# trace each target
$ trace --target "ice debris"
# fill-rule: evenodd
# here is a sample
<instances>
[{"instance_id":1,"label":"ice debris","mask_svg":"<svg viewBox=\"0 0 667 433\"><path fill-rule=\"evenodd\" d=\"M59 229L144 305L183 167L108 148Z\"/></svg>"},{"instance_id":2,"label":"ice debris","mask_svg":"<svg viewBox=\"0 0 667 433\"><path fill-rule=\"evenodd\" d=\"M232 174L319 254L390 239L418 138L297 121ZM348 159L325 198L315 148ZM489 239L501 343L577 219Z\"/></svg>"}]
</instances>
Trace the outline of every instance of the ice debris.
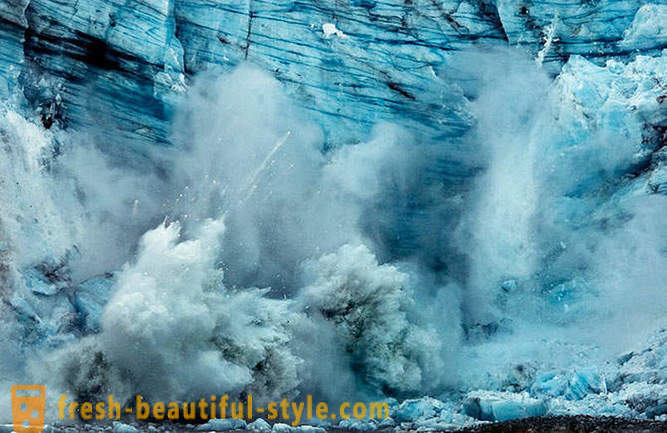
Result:
<instances>
[{"instance_id":1,"label":"ice debris","mask_svg":"<svg viewBox=\"0 0 667 433\"><path fill-rule=\"evenodd\" d=\"M253 432L260 433L265 433L271 431L271 427L269 423L263 419L260 418L252 422L247 425L247 429Z\"/></svg>"},{"instance_id":2,"label":"ice debris","mask_svg":"<svg viewBox=\"0 0 667 433\"><path fill-rule=\"evenodd\" d=\"M597 394L607 392L607 387L605 379L595 367L590 367L565 373L551 372L544 373L538 376L531 388L531 394L544 395L555 397L563 396L566 400L579 400L592 393Z\"/></svg>"},{"instance_id":3,"label":"ice debris","mask_svg":"<svg viewBox=\"0 0 667 433\"><path fill-rule=\"evenodd\" d=\"M306 425L303 425L296 427L291 426L287 424L281 423L277 423L273 425L272 432L275 433L326 433L325 428Z\"/></svg>"},{"instance_id":4,"label":"ice debris","mask_svg":"<svg viewBox=\"0 0 667 433\"><path fill-rule=\"evenodd\" d=\"M344 428L352 430L361 431L370 431L374 430L378 428L378 423L374 420L359 420L349 418L351 419L346 419L341 421L338 425L339 428Z\"/></svg>"},{"instance_id":5,"label":"ice debris","mask_svg":"<svg viewBox=\"0 0 667 433\"><path fill-rule=\"evenodd\" d=\"M115 433L139 433L139 430L135 427L131 425L126 424L119 422L114 422L113 425L112 432Z\"/></svg>"},{"instance_id":6,"label":"ice debris","mask_svg":"<svg viewBox=\"0 0 667 433\"><path fill-rule=\"evenodd\" d=\"M436 417L445 406L443 402L431 397L425 397L423 398L406 400L399 405L393 417L399 422L407 422L414 421L418 419L424 419Z\"/></svg>"},{"instance_id":7,"label":"ice debris","mask_svg":"<svg viewBox=\"0 0 667 433\"><path fill-rule=\"evenodd\" d=\"M196 431L213 431L220 432L232 430L245 429L247 425L246 421L242 419L226 418L224 419L212 419L205 423L200 425L195 428Z\"/></svg>"},{"instance_id":8,"label":"ice debris","mask_svg":"<svg viewBox=\"0 0 667 433\"><path fill-rule=\"evenodd\" d=\"M542 416L546 414L548 407L542 399L532 398L527 392L517 393L486 391L473 391L466 396L463 405L465 413L469 416L480 420L491 421L504 421L536 416Z\"/></svg>"},{"instance_id":9,"label":"ice debris","mask_svg":"<svg viewBox=\"0 0 667 433\"><path fill-rule=\"evenodd\" d=\"M82 326L85 332L99 332L100 328L100 324L103 308L109 300L111 290L115 281L112 272L105 275L91 278L81 283L74 293L73 300L73 304L80 315Z\"/></svg>"}]
</instances>

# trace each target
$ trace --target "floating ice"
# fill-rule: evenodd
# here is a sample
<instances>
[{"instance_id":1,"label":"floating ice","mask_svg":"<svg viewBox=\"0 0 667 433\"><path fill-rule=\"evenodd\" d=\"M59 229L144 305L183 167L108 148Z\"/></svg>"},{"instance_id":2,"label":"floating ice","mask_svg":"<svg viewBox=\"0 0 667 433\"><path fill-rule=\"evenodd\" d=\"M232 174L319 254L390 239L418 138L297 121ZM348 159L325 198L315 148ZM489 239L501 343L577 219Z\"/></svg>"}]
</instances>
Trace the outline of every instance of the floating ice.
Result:
<instances>
[{"instance_id":1,"label":"floating ice","mask_svg":"<svg viewBox=\"0 0 667 433\"><path fill-rule=\"evenodd\" d=\"M375 420L359 420L350 418L350 419L341 420L337 427L342 428L358 431L370 431L374 430L378 428L378 422Z\"/></svg>"},{"instance_id":2,"label":"floating ice","mask_svg":"<svg viewBox=\"0 0 667 433\"><path fill-rule=\"evenodd\" d=\"M122 423L117 421L113 423L112 433L139 433L139 430L135 427L131 425Z\"/></svg>"},{"instance_id":3,"label":"floating ice","mask_svg":"<svg viewBox=\"0 0 667 433\"><path fill-rule=\"evenodd\" d=\"M224 419L209 419L206 423L198 425L195 429L197 431L209 431L222 432L232 430L246 429L247 425L246 421L242 419L226 418ZM256 430L253 431L265 431L263 430Z\"/></svg>"},{"instance_id":4,"label":"floating ice","mask_svg":"<svg viewBox=\"0 0 667 433\"><path fill-rule=\"evenodd\" d=\"M263 419L259 418L252 422L247 424L247 429L254 432L261 433L265 433L271 431L271 427L269 423Z\"/></svg>"},{"instance_id":5,"label":"floating ice","mask_svg":"<svg viewBox=\"0 0 667 433\"><path fill-rule=\"evenodd\" d=\"M480 420L493 421L504 421L529 417L546 415L548 408L544 401L539 399L531 398L528 393L509 393L482 391L474 391L467 395L463 404L464 410L467 415Z\"/></svg>"}]
</instances>

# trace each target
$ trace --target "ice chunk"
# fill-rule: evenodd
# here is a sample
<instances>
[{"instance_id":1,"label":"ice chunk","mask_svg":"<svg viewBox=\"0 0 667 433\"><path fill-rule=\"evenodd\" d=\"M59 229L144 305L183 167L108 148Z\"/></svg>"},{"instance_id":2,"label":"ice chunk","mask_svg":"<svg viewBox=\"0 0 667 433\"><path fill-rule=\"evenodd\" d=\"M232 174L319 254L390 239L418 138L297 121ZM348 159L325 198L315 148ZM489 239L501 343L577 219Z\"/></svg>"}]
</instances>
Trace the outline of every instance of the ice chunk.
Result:
<instances>
[{"instance_id":1,"label":"ice chunk","mask_svg":"<svg viewBox=\"0 0 667 433\"><path fill-rule=\"evenodd\" d=\"M378 424L378 428L387 428L394 427L396 426L396 422L393 418L389 417L386 418L385 418Z\"/></svg>"},{"instance_id":2,"label":"ice chunk","mask_svg":"<svg viewBox=\"0 0 667 433\"><path fill-rule=\"evenodd\" d=\"M25 326L24 331L27 334L23 343L28 345L35 344L56 347L66 340L73 338L72 332L76 330L77 314L67 296L66 291L60 289L65 282L55 280L51 282L47 276L34 269L27 269L24 278L25 285L20 286L8 296L7 301L17 316L19 322Z\"/></svg>"},{"instance_id":3,"label":"ice chunk","mask_svg":"<svg viewBox=\"0 0 667 433\"><path fill-rule=\"evenodd\" d=\"M636 382L624 385L617 393L612 394L613 399L643 414L648 418L653 418L663 413L663 405L667 403L667 384L661 383L656 383Z\"/></svg>"},{"instance_id":4,"label":"ice chunk","mask_svg":"<svg viewBox=\"0 0 667 433\"><path fill-rule=\"evenodd\" d=\"M626 47L631 47L634 49L647 49L663 47L667 44L667 5L659 4L645 4L637 12L630 28L625 31L623 39L619 45Z\"/></svg>"},{"instance_id":5,"label":"ice chunk","mask_svg":"<svg viewBox=\"0 0 667 433\"><path fill-rule=\"evenodd\" d=\"M529 417L546 415L547 410L547 405L540 399L531 398L527 392L521 393L498 392L488 391L475 391L468 394L464 402L464 410L467 415L477 419L489 421L504 421Z\"/></svg>"},{"instance_id":6,"label":"ice chunk","mask_svg":"<svg viewBox=\"0 0 667 433\"><path fill-rule=\"evenodd\" d=\"M568 386L569 380L566 374L561 374L554 372L547 372L538 376L531 388L531 393L536 394L541 394L553 397L562 396L566 391Z\"/></svg>"},{"instance_id":7,"label":"ice chunk","mask_svg":"<svg viewBox=\"0 0 667 433\"><path fill-rule=\"evenodd\" d=\"M596 367L588 367L566 373L560 372L551 372L545 373L538 377L531 388L532 394L545 394L552 397L564 396L567 400L579 400L592 393L597 394L606 392L607 386L605 379Z\"/></svg>"},{"instance_id":8,"label":"ice chunk","mask_svg":"<svg viewBox=\"0 0 667 433\"><path fill-rule=\"evenodd\" d=\"M615 386L621 387L625 384L633 382L662 383L667 383L667 329L662 329L649 339L648 346L640 350L625 354L619 361L620 364L618 372L618 376L615 381Z\"/></svg>"},{"instance_id":9,"label":"ice chunk","mask_svg":"<svg viewBox=\"0 0 667 433\"><path fill-rule=\"evenodd\" d=\"M377 429L377 422L374 420L363 420L351 419L347 419L341 421L338 426L340 428L345 428L353 430L362 431L369 431Z\"/></svg>"},{"instance_id":10,"label":"ice chunk","mask_svg":"<svg viewBox=\"0 0 667 433\"><path fill-rule=\"evenodd\" d=\"M419 419L423 419L435 417L445 406L443 402L430 397L425 397L420 399L416 399L406 400L400 404L393 416L398 422L410 422Z\"/></svg>"},{"instance_id":11,"label":"ice chunk","mask_svg":"<svg viewBox=\"0 0 667 433\"><path fill-rule=\"evenodd\" d=\"M572 374L570 379L568 388L564 394L567 399L574 400L583 398L586 395L590 393L601 393L606 391L606 382L597 369L593 368L578 370Z\"/></svg>"},{"instance_id":12,"label":"ice chunk","mask_svg":"<svg viewBox=\"0 0 667 433\"><path fill-rule=\"evenodd\" d=\"M126 424L119 422L114 422L112 432L115 433L139 433L139 430L135 427L131 425Z\"/></svg>"},{"instance_id":13,"label":"ice chunk","mask_svg":"<svg viewBox=\"0 0 667 433\"><path fill-rule=\"evenodd\" d=\"M81 283L75 292L73 298L73 303L82 318L82 325L84 332L98 332L100 329L100 322L103 309L109 299L111 290L115 281L113 274L110 273L103 276L94 277Z\"/></svg>"},{"instance_id":14,"label":"ice chunk","mask_svg":"<svg viewBox=\"0 0 667 433\"><path fill-rule=\"evenodd\" d=\"M667 403L662 403L647 409L645 412L646 417L650 419L655 418L657 418L663 416L667 414Z\"/></svg>"},{"instance_id":15,"label":"ice chunk","mask_svg":"<svg viewBox=\"0 0 667 433\"><path fill-rule=\"evenodd\" d=\"M459 407L450 402L446 402L444 407L440 410L438 417L416 419L412 425L415 428L422 430L447 430L458 429L462 427L471 425L480 422L473 418L461 413Z\"/></svg>"},{"instance_id":16,"label":"ice chunk","mask_svg":"<svg viewBox=\"0 0 667 433\"><path fill-rule=\"evenodd\" d=\"M263 433L271 431L271 427L268 422L263 419L260 418L248 424L247 427L248 430L259 433Z\"/></svg>"},{"instance_id":17,"label":"ice chunk","mask_svg":"<svg viewBox=\"0 0 667 433\"><path fill-rule=\"evenodd\" d=\"M306 425L295 427L282 423L275 423L272 429L273 433L326 433L325 429L321 427Z\"/></svg>"},{"instance_id":18,"label":"ice chunk","mask_svg":"<svg viewBox=\"0 0 667 433\"><path fill-rule=\"evenodd\" d=\"M274 424L272 429L270 430L274 433L292 433L292 427L286 424L279 422L278 422Z\"/></svg>"},{"instance_id":19,"label":"ice chunk","mask_svg":"<svg viewBox=\"0 0 667 433\"><path fill-rule=\"evenodd\" d=\"M301 425L303 426L294 427L293 429L293 433L326 433L326 431L324 428L315 426L307 425Z\"/></svg>"},{"instance_id":20,"label":"ice chunk","mask_svg":"<svg viewBox=\"0 0 667 433\"><path fill-rule=\"evenodd\" d=\"M56 284L50 281L41 273L35 269L28 269L23 272L23 276L25 281L26 287L36 294L40 295L51 296L57 294L60 289L63 288L63 284Z\"/></svg>"},{"instance_id":21,"label":"ice chunk","mask_svg":"<svg viewBox=\"0 0 667 433\"><path fill-rule=\"evenodd\" d=\"M273 433L294 433L294 428L286 424L282 423L277 423L273 425L272 430Z\"/></svg>"},{"instance_id":22,"label":"ice chunk","mask_svg":"<svg viewBox=\"0 0 667 433\"><path fill-rule=\"evenodd\" d=\"M245 420L242 419L226 418L224 419L212 419L207 422L196 427L195 430L200 431L214 431L219 432L232 430L245 429L247 425Z\"/></svg>"},{"instance_id":23,"label":"ice chunk","mask_svg":"<svg viewBox=\"0 0 667 433\"><path fill-rule=\"evenodd\" d=\"M580 400L573 401L562 398L555 398L549 401L548 415L583 415L600 416L635 417L639 416L638 412L630 408L612 395L601 395L591 394Z\"/></svg>"}]
</instances>

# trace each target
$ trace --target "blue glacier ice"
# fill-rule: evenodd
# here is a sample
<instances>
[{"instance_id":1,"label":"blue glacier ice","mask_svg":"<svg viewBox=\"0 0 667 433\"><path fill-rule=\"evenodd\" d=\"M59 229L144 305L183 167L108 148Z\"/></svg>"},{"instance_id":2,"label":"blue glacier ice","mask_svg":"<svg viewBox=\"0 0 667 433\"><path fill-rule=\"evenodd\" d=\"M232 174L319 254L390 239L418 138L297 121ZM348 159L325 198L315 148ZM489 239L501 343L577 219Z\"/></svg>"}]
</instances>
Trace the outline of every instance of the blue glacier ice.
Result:
<instances>
[{"instance_id":1,"label":"blue glacier ice","mask_svg":"<svg viewBox=\"0 0 667 433\"><path fill-rule=\"evenodd\" d=\"M90 333L100 330L103 307L109 300L114 283L113 274L107 274L102 276L97 276L84 281L76 288L71 299L74 306L79 316L80 325L85 332Z\"/></svg>"},{"instance_id":2,"label":"blue glacier ice","mask_svg":"<svg viewBox=\"0 0 667 433\"><path fill-rule=\"evenodd\" d=\"M432 418L439 414L443 409L445 405L442 402L432 398L428 398L407 400L401 403L393 415L397 422L414 421L421 418Z\"/></svg>"},{"instance_id":3,"label":"blue glacier ice","mask_svg":"<svg viewBox=\"0 0 667 433\"><path fill-rule=\"evenodd\" d=\"M658 54L664 46L664 6L661 2L625 1L538 3L525 6L521 1L473 2L463 0L407 3L389 1L353 2L344 7L334 1L273 3L269 1L141 1L131 8L121 2L89 1L63 4L49 0L7 1L0 11L3 24L3 78L14 88L23 74L25 89L33 103L74 125L84 126L101 115L113 127L114 135L105 134L105 140L136 146L167 141L167 124L175 97L184 90L187 76L216 65L228 68L246 59L273 73L327 128L332 143L357 139L376 122L400 117L407 125L431 136L455 135L471 124L462 99L457 104L455 95L439 83L439 69L447 63L447 53L475 46L524 45L535 54L549 45L543 60L558 65L573 53L598 61L615 56L628 57L635 51ZM344 37L324 32L324 24L334 24ZM56 104L53 93L36 83L58 90L64 102Z\"/></svg>"},{"instance_id":4,"label":"blue glacier ice","mask_svg":"<svg viewBox=\"0 0 667 433\"><path fill-rule=\"evenodd\" d=\"M477 419L489 421L504 421L544 415L547 413L547 407L545 403L538 399L531 398L525 394L508 394L484 392L473 392L467 396L464 402L465 413Z\"/></svg>"},{"instance_id":5,"label":"blue glacier ice","mask_svg":"<svg viewBox=\"0 0 667 433\"><path fill-rule=\"evenodd\" d=\"M536 380L531 389L532 394L546 394L554 397L563 396L569 400L579 400L590 394L597 394L605 392L607 388L604 377L594 368L590 367L569 373L550 372L544 374Z\"/></svg>"},{"instance_id":6,"label":"blue glacier ice","mask_svg":"<svg viewBox=\"0 0 667 433\"><path fill-rule=\"evenodd\" d=\"M345 420L338 426L362 431L396 425L400 429L443 429L528 416L582 414L664 419L667 401L667 229L663 221L667 210L667 2L660 0L533 1L517 0L136 0L4 0L0 5L0 366L3 385L9 376L47 384L49 389L87 397L112 391L124 398L139 392L152 399L188 399L207 393L253 394L259 402L312 393L328 401L386 399L392 403L389 421ZM316 427L273 425L274 432L321 431ZM201 429L241 427L217 419Z\"/></svg>"}]
</instances>

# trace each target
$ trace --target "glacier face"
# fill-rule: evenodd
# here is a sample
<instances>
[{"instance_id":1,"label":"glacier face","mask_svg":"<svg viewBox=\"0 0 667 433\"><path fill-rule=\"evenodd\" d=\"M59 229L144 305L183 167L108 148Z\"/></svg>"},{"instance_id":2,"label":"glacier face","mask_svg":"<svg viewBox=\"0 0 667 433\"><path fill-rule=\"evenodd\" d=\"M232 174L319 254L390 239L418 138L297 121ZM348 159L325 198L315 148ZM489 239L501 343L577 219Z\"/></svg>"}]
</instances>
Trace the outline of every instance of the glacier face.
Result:
<instances>
[{"instance_id":1,"label":"glacier face","mask_svg":"<svg viewBox=\"0 0 667 433\"><path fill-rule=\"evenodd\" d=\"M666 366L652 354L665 352L664 330L651 340L651 348L613 361L614 354L634 348L666 323L667 233L662 220L667 210L665 3L660 1L356 1L95 1L7 0L0 7L0 287L3 296L2 371L81 396L140 393L157 399L192 398L208 392L252 393L262 400L311 392L327 400L434 395L442 399L407 400L391 407L396 422L433 428L536 414L582 413L658 417L665 398Z\"/></svg>"},{"instance_id":2,"label":"glacier face","mask_svg":"<svg viewBox=\"0 0 667 433\"><path fill-rule=\"evenodd\" d=\"M552 2L494 1L315 1L148 1L129 4L114 1L56 2L48 0L7 1L0 10L2 20L4 93L21 81L31 103L42 106L46 117L62 118L68 124L84 126L102 117L114 130L104 141L138 147L151 143L168 141L167 126L176 96L185 89L186 77L216 65L227 69L247 59L275 75L326 128L330 144L359 139L378 121L398 119L429 136L457 135L471 124L463 103L440 83L439 72L447 63L447 53L475 46L523 45L550 63L561 64L573 53L600 60L614 56L631 56L636 50L657 54L666 44L660 25L665 6L659 2L632 1ZM44 78L51 88L33 88L28 84L37 83ZM330 24L341 33L325 31ZM53 100L60 93L63 102Z\"/></svg>"}]
</instances>

